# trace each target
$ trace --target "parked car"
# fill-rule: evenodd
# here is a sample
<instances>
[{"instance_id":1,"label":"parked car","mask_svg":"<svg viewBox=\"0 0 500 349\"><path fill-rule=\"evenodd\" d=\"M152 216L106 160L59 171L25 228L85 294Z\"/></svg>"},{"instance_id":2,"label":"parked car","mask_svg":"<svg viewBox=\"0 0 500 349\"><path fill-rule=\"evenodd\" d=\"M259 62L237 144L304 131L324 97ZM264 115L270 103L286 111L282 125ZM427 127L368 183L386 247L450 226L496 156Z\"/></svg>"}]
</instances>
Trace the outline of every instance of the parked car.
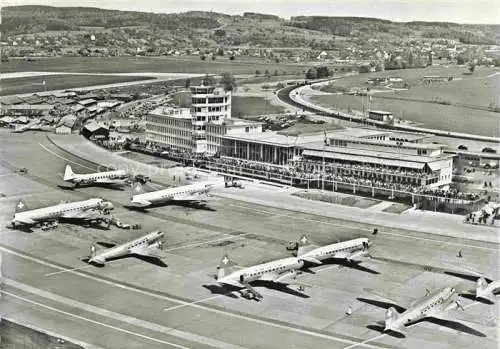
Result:
<instances>
[{"instance_id":1,"label":"parked car","mask_svg":"<svg viewBox=\"0 0 500 349\"><path fill-rule=\"evenodd\" d=\"M146 182L151 181L150 177L145 175L139 174L134 177L134 180L141 183L141 184L145 184Z\"/></svg>"}]
</instances>

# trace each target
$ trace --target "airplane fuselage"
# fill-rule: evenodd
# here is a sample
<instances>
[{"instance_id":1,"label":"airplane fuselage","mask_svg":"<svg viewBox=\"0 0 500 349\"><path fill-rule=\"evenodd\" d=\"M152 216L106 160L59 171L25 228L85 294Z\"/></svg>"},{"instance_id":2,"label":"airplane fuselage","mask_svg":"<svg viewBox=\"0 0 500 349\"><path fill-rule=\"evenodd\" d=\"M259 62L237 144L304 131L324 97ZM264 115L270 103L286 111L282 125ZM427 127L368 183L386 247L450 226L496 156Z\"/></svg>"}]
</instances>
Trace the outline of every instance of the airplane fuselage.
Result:
<instances>
[{"instance_id":1,"label":"airplane fuselage","mask_svg":"<svg viewBox=\"0 0 500 349\"><path fill-rule=\"evenodd\" d=\"M194 184L186 185L181 187L169 188L147 193L133 195L131 200L131 204L137 206L143 207L148 206L155 203L172 201L177 200L182 201L182 198L192 196L190 195L206 193L210 189L210 184L206 183L196 183Z\"/></svg>"},{"instance_id":2,"label":"airplane fuselage","mask_svg":"<svg viewBox=\"0 0 500 349\"><path fill-rule=\"evenodd\" d=\"M86 211L86 210L99 208L106 202L102 199L95 198L82 201L67 203L63 203L53 206L20 212L14 214L13 224L19 223L24 224L31 221L36 222L51 220L57 219L64 216L64 215L73 211Z\"/></svg>"},{"instance_id":3,"label":"airplane fuselage","mask_svg":"<svg viewBox=\"0 0 500 349\"><path fill-rule=\"evenodd\" d=\"M454 288L447 287L433 294L426 296L404 312L398 315L398 318L393 321L389 324L386 324L386 329L391 329L396 330L427 317L442 313L442 312L447 310L448 306L455 301L456 292Z\"/></svg>"},{"instance_id":4,"label":"airplane fuselage","mask_svg":"<svg viewBox=\"0 0 500 349\"><path fill-rule=\"evenodd\" d=\"M98 253L94 256L89 259L89 263L94 262L101 264L104 264L108 260L112 258L117 258L125 256L133 253L133 249L144 247L149 247L163 237L163 232L156 231L144 236L121 245L110 248Z\"/></svg>"},{"instance_id":5,"label":"airplane fuselage","mask_svg":"<svg viewBox=\"0 0 500 349\"><path fill-rule=\"evenodd\" d=\"M219 279L218 282L225 283L225 282L230 283L236 282L243 283L247 283L261 279L268 275L278 275L290 271L300 269L304 264L304 262L298 258L294 257L287 258L258 265L238 270L230 274Z\"/></svg>"},{"instance_id":6,"label":"airplane fuselage","mask_svg":"<svg viewBox=\"0 0 500 349\"><path fill-rule=\"evenodd\" d=\"M130 176L123 170L118 170L114 171L110 171L88 174L78 174L66 180L75 184L84 183L111 183L115 182L122 181L128 178Z\"/></svg>"},{"instance_id":7,"label":"airplane fuselage","mask_svg":"<svg viewBox=\"0 0 500 349\"><path fill-rule=\"evenodd\" d=\"M329 245L316 248L299 256L304 258L311 257L320 261L331 258L347 258L355 254L363 251L367 249L368 243L368 239L364 238L360 238L352 240Z\"/></svg>"}]
</instances>

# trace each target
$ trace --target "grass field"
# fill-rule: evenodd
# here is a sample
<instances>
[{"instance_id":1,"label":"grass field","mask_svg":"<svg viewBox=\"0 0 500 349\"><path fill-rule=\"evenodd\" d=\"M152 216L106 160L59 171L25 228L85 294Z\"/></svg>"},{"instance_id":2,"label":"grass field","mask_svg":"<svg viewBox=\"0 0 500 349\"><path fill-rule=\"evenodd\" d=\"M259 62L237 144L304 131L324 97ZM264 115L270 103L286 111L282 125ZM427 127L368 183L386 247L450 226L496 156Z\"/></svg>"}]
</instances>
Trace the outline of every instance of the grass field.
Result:
<instances>
[{"instance_id":1,"label":"grass field","mask_svg":"<svg viewBox=\"0 0 500 349\"><path fill-rule=\"evenodd\" d=\"M366 97L364 97L365 109L377 109L389 111L401 119L414 121L428 127L491 136L500 136L499 122L500 114L485 110L480 110L476 108L486 108L491 104L500 105L498 90L500 83L500 74L495 74L500 70L492 68L479 67L472 75L465 74L468 68L454 66L448 67L435 66L422 69L412 69L372 73L349 76L335 81L333 86L349 87L368 87L367 79L373 77L397 76L403 78L409 85L409 89L400 91L390 91L382 93L374 93L371 105L366 106ZM358 96L332 94L331 96L316 96L312 99L326 106L334 106L345 109L363 110L362 98ZM427 85L423 85L423 78L428 75L453 76L453 81L435 83ZM437 101L443 101L449 105L438 104ZM328 86L322 91L329 91ZM394 97L399 99L388 99Z\"/></svg>"},{"instance_id":2,"label":"grass field","mask_svg":"<svg viewBox=\"0 0 500 349\"><path fill-rule=\"evenodd\" d=\"M150 72L179 73L203 73L220 74L224 72L230 72L234 74L255 74L256 70L264 71L269 70L272 74L276 69L280 72L285 71L289 74L303 71L309 67L305 65L266 63L262 60L251 59L238 56L233 62L226 57L219 57L216 61L209 60L201 61L198 56L175 57L138 57L124 56L122 57L69 57L39 58L34 61L16 60L11 60L0 65L0 72L44 71L65 72L88 72L111 73Z\"/></svg>"},{"instance_id":3,"label":"grass field","mask_svg":"<svg viewBox=\"0 0 500 349\"><path fill-rule=\"evenodd\" d=\"M97 85L111 84L124 82L148 80L152 78L137 76L122 76L100 75L47 75L42 76L2 79L1 82L1 86L0 95L4 96L7 95L31 93L54 90L67 89L90 86ZM43 85L43 81L45 81L45 85Z\"/></svg>"},{"instance_id":4,"label":"grass field","mask_svg":"<svg viewBox=\"0 0 500 349\"><path fill-rule=\"evenodd\" d=\"M262 97L242 97L232 96L232 109L231 111L232 117L241 117L255 115L275 114L282 113L286 110L279 106L272 105Z\"/></svg>"},{"instance_id":5,"label":"grass field","mask_svg":"<svg viewBox=\"0 0 500 349\"><path fill-rule=\"evenodd\" d=\"M387 96L405 97L424 100L430 102L437 100L446 101L452 103L469 104L474 106L487 107L491 103L500 105L500 98L498 92L498 87L500 84L500 74L494 75L499 69L492 68L478 67L473 74L467 74L467 68L455 66L446 67L436 66L420 69L415 69L397 70L355 75L340 79L335 82L332 87L328 86L321 90L328 92L331 91L333 86L349 88L354 87L369 87L367 80L374 77L401 77L408 83L409 89L400 91L388 92ZM432 75L445 76L449 76L453 77L453 81L434 83L427 85L423 84L423 77ZM376 86L372 89L383 89L383 87Z\"/></svg>"},{"instance_id":6,"label":"grass field","mask_svg":"<svg viewBox=\"0 0 500 349\"><path fill-rule=\"evenodd\" d=\"M375 96L372 101L370 109L390 111L397 117L406 120L414 121L423 126L437 129L499 137L500 133L499 123L500 119L499 113L468 109L454 106L399 100L380 99ZM346 110L349 108L355 110L362 110L362 102L361 97L348 95L323 95L311 97L311 100L327 107L334 107Z\"/></svg>"}]
</instances>

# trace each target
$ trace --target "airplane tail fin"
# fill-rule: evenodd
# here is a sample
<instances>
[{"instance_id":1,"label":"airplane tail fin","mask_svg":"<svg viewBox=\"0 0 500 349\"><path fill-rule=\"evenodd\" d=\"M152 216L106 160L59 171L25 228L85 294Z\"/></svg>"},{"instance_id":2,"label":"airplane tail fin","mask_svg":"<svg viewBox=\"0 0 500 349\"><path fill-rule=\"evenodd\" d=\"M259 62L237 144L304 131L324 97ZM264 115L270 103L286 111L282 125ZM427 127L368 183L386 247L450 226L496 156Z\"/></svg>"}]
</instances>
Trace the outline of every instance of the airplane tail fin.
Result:
<instances>
[{"instance_id":1,"label":"airplane tail fin","mask_svg":"<svg viewBox=\"0 0 500 349\"><path fill-rule=\"evenodd\" d=\"M145 192L142 185L138 182L133 182L131 186L130 195L132 197L139 194L145 193Z\"/></svg>"},{"instance_id":2,"label":"airplane tail fin","mask_svg":"<svg viewBox=\"0 0 500 349\"><path fill-rule=\"evenodd\" d=\"M63 180L69 180L73 178L75 174L74 173L70 165L68 163L65 168L65 170Z\"/></svg>"},{"instance_id":3,"label":"airplane tail fin","mask_svg":"<svg viewBox=\"0 0 500 349\"><path fill-rule=\"evenodd\" d=\"M299 257L312 250L314 247L311 242L308 236L303 234L297 243L297 245L296 256Z\"/></svg>"},{"instance_id":4,"label":"airplane tail fin","mask_svg":"<svg viewBox=\"0 0 500 349\"><path fill-rule=\"evenodd\" d=\"M482 290L486 289L488 284L484 277L480 277L477 281L476 283L477 287L478 290Z\"/></svg>"},{"instance_id":5,"label":"airplane tail fin","mask_svg":"<svg viewBox=\"0 0 500 349\"><path fill-rule=\"evenodd\" d=\"M489 301L494 303L493 299L494 297L492 290L488 290L488 283L484 277L481 277L477 280L476 285L476 297L488 300Z\"/></svg>"},{"instance_id":6,"label":"airplane tail fin","mask_svg":"<svg viewBox=\"0 0 500 349\"><path fill-rule=\"evenodd\" d=\"M90 248L90 258L96 257L95 256L97 252L97 248L95 244L92 244Z\"/></svg>"},{"instance_id":7,"label":"airplane tail fin","mask_svg":"<svg viewBox=\"0 0 500 349\"><path fill-rule=\"evenodd\" d=\"M229 258L227 254L225 254L222 258L220 264L217 268L217 272L216 279L218 280L229 274L236 269L237 265L234 261Z\"/></svg>"},{"instance_id":8,"label":"airplane tail fin","mask_svg":"<svg viewBox=\"0 0 500 349\"><path fill-rule=\"evenodd\" d=\"M16 206L15 210L15 214L16 213L22 212L28 210L28 208L24 202L23 200L20 200Z\"/></svg>"},{"instance_id":9,"label":"airplane tail fin","mask_svg":"<svg viewBox=\"0 0 500 349\"><path fill-rule=\"evenodd\" d=\"M387 309L385 317L385 328L388 329L392 329L393 325L394 322L399 318L399 314L397 311L394 307L389 307L391 308Z\"/></svg>"}]
</instances>

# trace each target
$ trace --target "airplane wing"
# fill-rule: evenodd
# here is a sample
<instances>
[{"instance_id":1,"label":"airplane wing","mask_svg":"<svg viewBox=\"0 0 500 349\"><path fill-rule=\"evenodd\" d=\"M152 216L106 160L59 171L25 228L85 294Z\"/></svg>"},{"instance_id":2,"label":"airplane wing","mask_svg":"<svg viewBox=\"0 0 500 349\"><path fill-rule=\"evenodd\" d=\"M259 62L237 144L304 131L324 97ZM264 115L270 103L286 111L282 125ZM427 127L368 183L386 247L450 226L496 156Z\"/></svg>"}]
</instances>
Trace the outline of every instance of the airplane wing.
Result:
<instances>
[{"instance_id":1,"label":"airplane wing","mask_svg":"<svg viewBox=\"0 0 500 349\"><path fill-rule=\"evenodd\" d=\"M305 261L310 263L320 265L324 263L319 260L313 257L309 257L305 256L307 257L301 257L299 258Z\"/></svg>"},{"instance_id":2,"label":"airplane wing","mask_svg":"<svg viewBox=\"0 0 500 349\"><path fill-rule=\"evenodd\" d=\"M455 319L451 318L445 314L441 314L438 316L433 316L424 318L423 321L431 322L437 325L449 328L457 331L462 332L481 337L486 337L485 334L468 326L461 322L455 320Z\"/></svg>"},{"instance_id":3,"label":"airplane wing","mask_svg":"<svg viewBox=\"0 0 500 349\"><path fill-rule=\"evenodd\" d=\"M380 293L375 291L371 289L366 289L365 287L365 291L366 291L377 297L382 300L371 299L362 297L357 297L358 300L375 306L387 309L393 307L400 313L406 311L409 306L409 304L400 305L401 302L393 300Z\"/></svg>"},{"instance_id":4,"label":"airplane wing","mask_svg":"<svg viewBox=\"0 0 500 349\"><path fill-rule=\"evenodd\" d=\"M209 200L209 197L205 195L175 195L173 198L174 201L193 201L204 202Z\"/></svg>"},{"instance_id":5,"label":"airplane wing","mask_svg":"<svg viewBox=\"0 0 500 349\"><path fill-rule=\"evenodd\" d=\"M157 251L159 251L157 248L153 247L149 247L139 246L141 247L137 247L130 249L130 253L142 256L156 258L161 259L166 257L162 255L162 254Z\"/></svg>"},{"instance_id":6,"label":"airplane wing","mask_svg":"<svg viewBox=\"0 0 500 349\"><path fill-rule=\"evenodd\" d=\"M102 218L102 214L98 211L93 209L88 209L90 210L81 211L83 210L65 212L63 216L61 216L62 218L71 219L85 219L87 220L98 219Z\"/></svg>"},{"instance_id":7,"label":"airplane wing","mask_svg":"<svg viewBox=\"0 0 500 349\"><path fill-rule=\"evenodd\" d=\"M13 222L18 223L29 225L33 225L37 223L35 220L28 218L16 218L18 219L14 219Z\"/></svg>"}]
</instances>

